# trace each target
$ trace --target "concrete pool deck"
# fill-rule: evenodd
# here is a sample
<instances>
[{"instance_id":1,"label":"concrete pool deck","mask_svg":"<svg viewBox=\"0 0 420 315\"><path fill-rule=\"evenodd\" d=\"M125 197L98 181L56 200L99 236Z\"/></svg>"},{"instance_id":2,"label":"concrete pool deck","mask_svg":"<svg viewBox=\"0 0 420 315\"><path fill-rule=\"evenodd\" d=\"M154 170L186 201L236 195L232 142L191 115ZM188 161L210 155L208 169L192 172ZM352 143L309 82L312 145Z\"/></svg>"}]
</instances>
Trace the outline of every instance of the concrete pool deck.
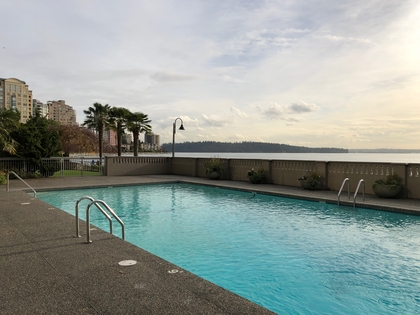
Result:
<instances>
[{"instance_id":1,"label":"concrete pool deck","mask_svg":"<svg viewBox=\"0 0 420 315\"><path fill-rule=\"evenodd\" d=\"M85 244L86 237L84 224L80 223L82 238L75 238L75 226L74 217L33 197L28 188L21 181L13 180L10 185L10 192L6 192L6 186L0 186L0 284L1 314L272 314L271 312L255 304L192 274L187 271L101 230L92 230L93 244ZM210 185L250 191L258 193L266 193L336 203L338 193L330 191L309 191L298 188L273 185L253 185L247 182L223 181L213 181L202 178L177 176L93 176L38 179L26 180L36 191L60 189L173 182L185 182ZM397 200L381 199L368 194L363 203L361 193L357 199L358 206L407 213L420 214L420 200L401 199ZM128 267L121 267L117 263L124 260L135 260L138 264ZM344 193L341 199L343 204L353 206ZM344 212L350 208L343 207Z\"/></svg>"}]
</instances>

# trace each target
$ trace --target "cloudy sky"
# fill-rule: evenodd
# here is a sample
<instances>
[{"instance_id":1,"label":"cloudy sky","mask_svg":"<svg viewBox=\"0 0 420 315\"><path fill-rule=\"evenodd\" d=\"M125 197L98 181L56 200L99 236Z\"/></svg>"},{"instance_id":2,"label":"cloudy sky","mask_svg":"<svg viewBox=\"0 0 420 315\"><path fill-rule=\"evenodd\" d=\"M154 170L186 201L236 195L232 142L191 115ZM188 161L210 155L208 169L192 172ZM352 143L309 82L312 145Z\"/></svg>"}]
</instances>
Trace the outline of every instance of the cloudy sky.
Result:
<instances>
[{"instance_id":1,"label":"cloudy sky","mask_svg":"<svg viewBox=\"0 0 420 315\"><path fill-rule=\"evenodd\" d=\"M172 142L172 123L180 116L186 130L177 132L177 142L192 141L260 141L317 147L418 149L420 145L420 1L414 0L195 0L1 0L0 5L0 78L14 77L25 81L33 92L33 97L42 101L63 99L76 110L79 124L84 121L83 111L96 102L146 113L152 121L153 131L161 136L161 143Z\"/></svg>"}]
</instances>

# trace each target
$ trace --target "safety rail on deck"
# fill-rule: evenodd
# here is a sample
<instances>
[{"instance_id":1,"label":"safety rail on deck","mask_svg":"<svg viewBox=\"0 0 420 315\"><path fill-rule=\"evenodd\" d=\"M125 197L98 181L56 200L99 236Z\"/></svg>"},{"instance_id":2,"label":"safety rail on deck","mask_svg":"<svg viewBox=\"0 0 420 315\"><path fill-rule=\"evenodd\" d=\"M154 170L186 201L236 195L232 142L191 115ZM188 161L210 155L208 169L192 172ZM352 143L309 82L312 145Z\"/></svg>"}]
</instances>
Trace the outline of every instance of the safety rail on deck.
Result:
<instances>
[{"instance_id":1,"label":"safety rail on deck","mask_svg":"<svg viewBox=\"0 0 420 315\"><path fill-rule=\"evenodd\" d=\"M89 213L90 207L95 204L98 208L98 203L102 204L116 220L120 223L122 231L122 239L125 240L125 228L124 224L120 218L117 215L104 201L100 200L94 200L87 206L86 211L86 223L87 235L87 239L86 243L91 243L90 236L90 218Z\"/></svg>"},{"instance_id":2,"label":"safety rail on deck","mask_svg":"<svg viewBox=\"0 0 420 315\"><path fill-rule=\"evenodd\" d=\"M345 178L338 193L338 207L340 204L340 197L344 186L347 181L348 184L348 189L347 187L348 194L348 198L350 201L350 180L349 178Z\"/></svg>"},{"instance_id":3,"label":"safety rail on deck","mask_svg":"<svg viewBox=\"0 0 420 315\"><path fill-rule=\"evenodd\" d=\"M79 203L83 200L89 200L90 202L86 209L86 217L87 235L87 239L86 243L91 243L90 236L90 220L89 211L91 206L94 205L97 207L108 220L110 225L110 234L113 234L112 220L111 216L98 204L102 204L115 219L120 223L122 230L122 239L125 240L125 227L122 221L114 211L114 210L107 205L104 201L100 200L95 200L89 196L84 196L77 200L75 207L76 227L76 237L81 237L79 233Z\"/></svg>"},{"instance_id":4,"label":"safety rail on deck","mask_svg":"<svg viewBox=\"0 0 420 315\"><path fill-rule=\"evenodd\" d=\"M30 186L29 184L13 171L8 171L7 176L7 192L11 191L10 190L10 173L11 173L24 183L24 184L32 190L34 194L34 197L36 197L36 193L35 189Z\"/></svg>"},{"instance_id":5,"label":"safety rail on deck","mask_svg":"<svg viewBox=\"0 0 420 315\"><path fill-rule=\"evenodd\" d=\"M361 184L363 183L363 202L365 199L365 183L363 179L360 179L360 180L357 187L355 191L353 205L354 209L356 205L356 200L359 189Z\"/></svg>"},{"instance_id":6,"label":"safety rail on deck","mask_svg":"<svg viewBox=\"0 0 420 315\"><path fill-rule=\"evenodd\" d=\"M79 233L79 203L83 200L90 200L91 202L95 200L92 197L88 196L84 196L77 200L75 207L76 227L76 238L81 237L81 235ZM114 233L113 232L112 223L112 218L107 214L105 210L98 205L96 205L99 210L106 216L110 224L110 234Z\"/></svg>"}]
</instances>

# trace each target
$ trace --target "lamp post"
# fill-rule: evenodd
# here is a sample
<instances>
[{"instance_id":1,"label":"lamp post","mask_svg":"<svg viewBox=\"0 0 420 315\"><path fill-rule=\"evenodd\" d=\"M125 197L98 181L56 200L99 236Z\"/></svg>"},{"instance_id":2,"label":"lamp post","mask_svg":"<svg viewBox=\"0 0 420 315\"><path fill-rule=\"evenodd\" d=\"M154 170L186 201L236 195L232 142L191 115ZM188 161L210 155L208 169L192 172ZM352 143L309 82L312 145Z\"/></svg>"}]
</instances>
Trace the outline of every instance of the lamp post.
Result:
<instances>
[{"instance_id":1,"label":"lamp post","mask_svg":"<svg viewBox=\"0 0 420 315\"><path fill-rule=\"evenodd\" d=\"M180 125L179 130L185 130L183 126L183 122L181 118L176 118L173 124L173 134L172 151L172 158L174 158L175 148L175 141L176 125L176 121L179 120L181 121L181 127Z\"/></svg>"}]
</instances>

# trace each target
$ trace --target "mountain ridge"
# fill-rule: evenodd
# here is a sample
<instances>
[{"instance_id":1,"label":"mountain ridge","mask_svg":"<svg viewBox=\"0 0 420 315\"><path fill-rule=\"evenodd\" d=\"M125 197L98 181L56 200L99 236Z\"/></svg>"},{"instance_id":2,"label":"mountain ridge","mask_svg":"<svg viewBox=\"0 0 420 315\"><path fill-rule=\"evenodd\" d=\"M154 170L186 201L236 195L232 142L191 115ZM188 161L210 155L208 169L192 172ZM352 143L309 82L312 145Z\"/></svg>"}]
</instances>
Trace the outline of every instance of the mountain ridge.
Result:
<instances>
[{"instance_id":1,"label":"mountain ridge","mask_svg":"<svg viewBox=\"0 0 420 315\"><path fill-rule=\"evenodd\" d=\"M199 142L188 142L176 143L176 152L208 152L251 153L349 153L348 149L327 147L316 147L314 148L302 146L294 146L285 144L258 142L227 142L205 141ZM164 151L172 151L172 143L166 143L161 145Z\"/></svg>"}]
</instances>

